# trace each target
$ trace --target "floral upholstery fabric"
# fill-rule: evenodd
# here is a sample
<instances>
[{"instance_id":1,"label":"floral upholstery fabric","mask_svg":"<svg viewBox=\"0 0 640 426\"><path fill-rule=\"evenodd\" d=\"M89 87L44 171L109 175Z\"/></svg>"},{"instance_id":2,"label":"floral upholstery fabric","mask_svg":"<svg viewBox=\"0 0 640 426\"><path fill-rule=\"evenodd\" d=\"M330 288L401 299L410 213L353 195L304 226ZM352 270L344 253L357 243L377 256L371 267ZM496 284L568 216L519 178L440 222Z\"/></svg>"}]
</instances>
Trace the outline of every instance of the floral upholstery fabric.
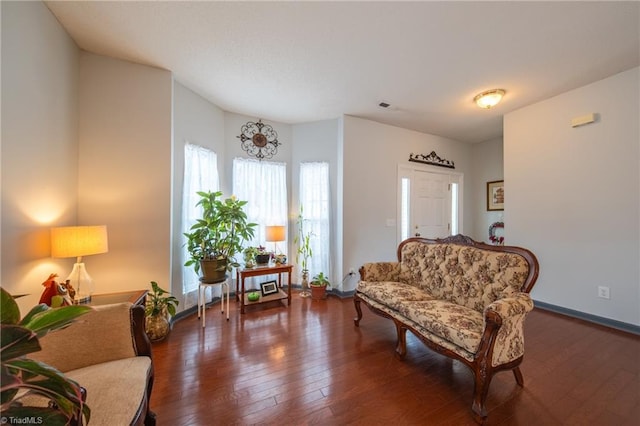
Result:
<instances>
[{"instance_id":1,"label":"floral upholstery fabric","mask_svg":"<svg viewBox=\"0 0 640 426\"><path fill-rule=\"evenodd\" d=\"M494 252L455 244L425 244L417 242L412 242L405 245L402 250L402 260L400 264L399 281L416 286L426 291L436 299L444 300L482 312L486 306L499 299L510 296L520 291L529 271L527 261L519 255L511 253Z\"/></svg>"},{"instance_id":2,"label":"floral upholstery fabric","mask_svg":"<svg viewBox=\"0 0 640 426\"><path fill-rule=\"evenodd\" d=\"M472 353L477 352L484 327L483 315L472 309L441 300L429 300L431 301L408 302L404 303L399 310L403 315L433 333Z\"/></svg>"},{"instance_id":3,"label":"floral upholstery fabric","mask_svg":"<svg viewBox=\"0 0 640 426\"><path fill-rule=\"evenodd\" d=\"M411 285L397 282L385 281L379 282L361 281L358 285L358 291L381 303L385 304L396 310L400 310L403 304L408 301L421 301L430 300L434 299L423 290Z\"/></svg>"},{"instance_id":4,"label":"floral upholstery fabric","mask_svg":"<svg viewBox=\"0 0 640 426\"><path fill-rule=\"evenodd\" d=\"M396 310L392 309L383 303L378 302L370 298L363 294L360 294L361 299L371 306L384 312L390 316L410 326L427 339L442 347L451 350L469 361L474 360L474 353L469 352L445 339L434 334L424 327L401 314Z\"/></svg>"},{"instance_id":5,"label":"floral upholstery fabric","mask_svg":"<svg viewBox=\"0 0 640 426\"><path fill-rule=\"evenodd\" d=\"M491 312L499 315L502 322L497 334L491 363L495 366L510 362L524 354L524 337L523 333L524 317L534 308L530 295L521 291L529 271L528 262L518 254L498 252L455 244L426 244L418 242L409 242L403 246L401 262L368 263L363 266L361 279L356 290L362 300L412 328L427 339L472 361L479 348L486 324L486 313Z\"/></svg>"},{"instance_id":6,"label":"floral upholstery fabric","mask_svg":"<svg viewBox=\"0 0 640 426\"><path fill-rule=\"evenodd\" d=\"M361 280L366 281L399 281L400 263L396 262L378 262L374 263L367 263L363 265L360 271L361 273Z\"/></svg>"},{"instance_id":7,"label":"floral upholstery fabric","mask_svg":"<svg viewBox=\"0 0 640 426\"><path fill-rule=\"evenodd\" d=\"M502 326L498 332L491 362L493 366L504 364L518 358L524 354L524 322L526 314L532 310L534 305L528 293L517 293L515 297L502 299L495 302L488 306L485 311L492 311L500 315L502 322Z\"/></svg>"}]
</instances>

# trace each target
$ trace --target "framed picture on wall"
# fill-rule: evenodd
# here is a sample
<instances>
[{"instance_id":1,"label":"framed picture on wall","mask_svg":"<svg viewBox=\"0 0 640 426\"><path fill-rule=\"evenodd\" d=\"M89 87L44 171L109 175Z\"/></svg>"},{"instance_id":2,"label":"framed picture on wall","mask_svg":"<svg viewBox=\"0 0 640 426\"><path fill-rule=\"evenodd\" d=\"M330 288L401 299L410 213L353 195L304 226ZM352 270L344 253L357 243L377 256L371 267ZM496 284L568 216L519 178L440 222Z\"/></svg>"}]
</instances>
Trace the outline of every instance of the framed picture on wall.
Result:
<instances>
[{"instance_id":1,"label":"framed picture on wall","mask_svg":"<svg viewBox=\"0 0 640 426\"><path fill-rule=\"evenodd\" d=\"M499 211L504 210L504 180L496 181L487 182L487 211Z\"/></svg>"}]
</instances>

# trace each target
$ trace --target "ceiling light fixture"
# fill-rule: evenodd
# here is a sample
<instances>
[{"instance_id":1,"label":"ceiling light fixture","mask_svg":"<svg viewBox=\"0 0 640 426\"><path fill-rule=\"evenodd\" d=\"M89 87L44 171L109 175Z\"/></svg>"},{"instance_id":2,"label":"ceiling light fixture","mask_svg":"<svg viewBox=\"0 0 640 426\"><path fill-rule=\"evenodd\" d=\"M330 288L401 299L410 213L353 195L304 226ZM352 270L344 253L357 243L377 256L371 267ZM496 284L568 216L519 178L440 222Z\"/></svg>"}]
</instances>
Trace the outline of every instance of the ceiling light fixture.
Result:
<instances>
[{"instance_id":1,"label":"ceiling light fixture","mask_svg":"<svg viewBox=\"0 0 640 426\"><path fill-rule=\"evenodd\" d=\"M475 96L474 101L479 107L485 109L489 109L493 107L499 103L504 95L505 95L506 91L502 89L493 89L481 93Z\"/></svg>"}]
</instances>

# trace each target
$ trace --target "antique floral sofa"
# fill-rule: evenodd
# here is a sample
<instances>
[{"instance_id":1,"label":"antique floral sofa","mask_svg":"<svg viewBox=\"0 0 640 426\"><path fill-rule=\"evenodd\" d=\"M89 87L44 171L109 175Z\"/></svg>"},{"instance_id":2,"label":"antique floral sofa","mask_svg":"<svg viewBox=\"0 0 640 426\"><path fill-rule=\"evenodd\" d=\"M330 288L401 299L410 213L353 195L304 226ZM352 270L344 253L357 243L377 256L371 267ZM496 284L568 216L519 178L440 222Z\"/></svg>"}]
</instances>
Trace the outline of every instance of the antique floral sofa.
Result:
<instances>
[{"instance_id":1,"label":"antique floral sofa","mask_svg":"<svg viewBox=\"0 0 640 426\"><path fill-rule=\"evenodd\" d=\"M357 315L354 321L357 327L362 319L361 303L365 303L372 312L392 320L397 330L396 352L401 359L406 353L406 330L410 331L429 347L439 353L460 361L472 370L475 383L472 410L476 421L483 423L487 416L485 402L492 376L499 370L512 370L518 385L523 386L523 378L519 366L524 356L524 339L523 328L525 317L534 307L529 294L538 276L539 267L536 257L528 250L517 247L485 245L462 235L441 239L410 238L400 244L397 251L398 262L367 263L360 268L360 278L354 298Z\"/></svg>"},{"instance_id":2,"label":"antique floral sofa","mask_svg":"<svg viewBox=\"0 0 640 426\"><path fill-rule=\"evenodd\" d=\"M148 408L154 377L153 363L150 342L144 330L144 307L125 303L108 305L96 306L94 310L82 316L66 328L50 333L40 340L42 351L30 354L31 358L39 360L53 366L78 383L86 390L86 403L92 411L88 424L92 426L133 425L155 425L156 421L155 414Z\"/></svg>"}]
</instances>

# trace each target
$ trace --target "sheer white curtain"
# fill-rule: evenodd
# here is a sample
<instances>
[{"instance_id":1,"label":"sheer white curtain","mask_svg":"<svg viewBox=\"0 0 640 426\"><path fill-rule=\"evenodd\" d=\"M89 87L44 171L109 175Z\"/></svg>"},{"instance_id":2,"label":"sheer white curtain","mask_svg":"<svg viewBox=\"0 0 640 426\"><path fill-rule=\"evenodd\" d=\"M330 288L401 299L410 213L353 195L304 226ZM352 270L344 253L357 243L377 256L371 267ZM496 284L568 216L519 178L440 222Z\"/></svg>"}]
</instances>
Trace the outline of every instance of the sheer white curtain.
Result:
<instances>
[{"instance_id":1,"label":"sheer white curtain","mask_svg":"<svg viewBox=\"0 0 640 426\"><path fill-rule=\"evenodd\" d=\"M312 236L310 240L313 255L309 263L310 279L322 271L327 277L332 277L330 249L331 245L331 219L329 181L329 164L325 162L306 162L300 164L300 203L303 208L303 214L306 229L312 231Z\"/></svg>"},{"instance_id":2,"label":"sheer white curtain","mask_svg":"<svg viewBox=\"0 0 640 426\"><path fill-rule=\"evenodd\" d=\"M288 219L286 174L286 163L263 161L241 158L236 158L233 162L233 193L238 199L249 201L245 208L249 222L253 222L258 224L253 240L244 244L253 246L264 245L269 251L274 249L273 243L265 243L265 226L274 225L287 225ZM287 241L277 243L278 251L287 254Z\"/></svg>"},{"instance_id":3,"label":"sheer white curtain","mask_svg":"<svg viewBox=\"0 0 640 426\"><path fill-rule=\"evenodd\" d=\"M195 206L199 199L197 191L219 191L219 179L217 167L217 156L213 151L197 145L186 143L184 150L184 172L182 218L182 233L189 232L190 228L201 216L201 208ZM191 267L183 267L183 291L186 307L196 304L196 291L198 287L198 276ZM183 249L183 264L189 257L186 246ZM184 243L185 237L181 233L181 238Z\"/></svg>"}]
</instances>

